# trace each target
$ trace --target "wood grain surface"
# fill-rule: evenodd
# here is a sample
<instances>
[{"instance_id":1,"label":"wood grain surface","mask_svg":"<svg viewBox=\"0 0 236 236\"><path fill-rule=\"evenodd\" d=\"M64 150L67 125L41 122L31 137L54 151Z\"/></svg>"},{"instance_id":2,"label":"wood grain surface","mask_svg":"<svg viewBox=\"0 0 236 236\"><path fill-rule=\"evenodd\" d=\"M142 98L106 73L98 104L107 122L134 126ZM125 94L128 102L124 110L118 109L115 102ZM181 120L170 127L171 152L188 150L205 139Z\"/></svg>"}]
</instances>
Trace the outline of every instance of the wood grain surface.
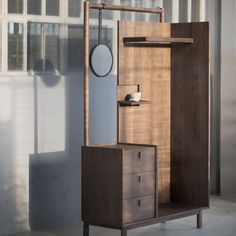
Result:
<instances>
[{"instance_id":1,"label":"wood grain surface","mask_svg":"<svg viewBox=\"0 0 236 236\"><path fill-rule=\"evenodd\" d=\"M129 91L129 84L131 93L134 89L134 85L139 85L143 100L151 101L151 104L144 104L137 107L118 107L118 142L141 143L158 145L158 159L159 171L158 175L159 198L159 202L168 202L170 199L170 81L171 75L170 71L171 59L170 48L164 47L159 48L147 47L130 47L123 44L123 37L132 37L145 35L147 37L170 37L170 24L165 24L138 22L118 22L119 39L118 48L118 66L119 70L118 83L118 95L123 95Z\"/></svg>"},{"instance_id":2,"label":"wood grain surface","mask_svg":"<svg viewBox=\"0 0 236 236\"><path fill-rule=\"evenodd\" d=\"M172 48L172 64L171 105L171 164L172 168L171 173L171 192L172 200L175 201L187 203L193 206L209 206L209 168L208 164L209 160L209 85L209 23L205 22L198 23L172 24L172 36L182 37L188 35L194 37L194 44L177 46Z\"/></svg>"}]
</instances>

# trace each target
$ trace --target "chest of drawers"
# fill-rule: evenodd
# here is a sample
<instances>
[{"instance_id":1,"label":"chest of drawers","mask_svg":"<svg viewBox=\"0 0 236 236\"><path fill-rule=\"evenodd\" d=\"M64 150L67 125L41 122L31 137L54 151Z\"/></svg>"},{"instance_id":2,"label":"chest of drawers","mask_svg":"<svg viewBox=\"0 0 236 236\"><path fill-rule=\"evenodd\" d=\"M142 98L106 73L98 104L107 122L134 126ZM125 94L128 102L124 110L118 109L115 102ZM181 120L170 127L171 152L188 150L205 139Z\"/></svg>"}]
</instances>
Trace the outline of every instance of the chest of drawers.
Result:
<instances>
[{"instance_id":1,"label":"chest of drawers","mask_svg":"<svg viewBox=\"0 0 236 236\"><path fill-rule=\"evenodd\" d=\"M93 225L104 226L121 229L127 224L157 217L157 157L157 153L156 146L148 145L138 145L116 144L116 145L82 146L82 220Z\"/></svg>"}]
</instances>

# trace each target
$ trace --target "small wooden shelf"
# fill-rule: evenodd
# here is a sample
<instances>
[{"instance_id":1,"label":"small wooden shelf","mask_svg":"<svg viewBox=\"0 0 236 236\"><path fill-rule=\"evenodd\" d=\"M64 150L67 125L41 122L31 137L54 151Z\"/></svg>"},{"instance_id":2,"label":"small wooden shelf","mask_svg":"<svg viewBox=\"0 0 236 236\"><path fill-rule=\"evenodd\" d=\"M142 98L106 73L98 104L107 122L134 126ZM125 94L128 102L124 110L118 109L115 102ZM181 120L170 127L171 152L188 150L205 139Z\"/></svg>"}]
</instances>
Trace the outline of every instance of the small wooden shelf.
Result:
<instances>
[{"instance_id":1,"label":"small wooden shelf","mask_svg":"<svg viewBox=\"0 0 236 236\"><path fill-rule=\"evenodd\" d=\"M164 45L181 44L190 44L194 43L194 42L193 38L180 38L162 37L124 37L123 39L123 43L128 46L129 45L136 45L134 44L141 45L139 44L144 45Z\"/></svg>"},{"instance_id":2,"label":"small wooden shelf","mask_svg":"<svg viewBox=\"0 0 236 236\"><path fill-rule=\"evenodd\" d=\"M139 106L143 104L151 104L151 102L149 101L144 100L140 100L139 102L130 101L122 100L123 101L118 101L118 103L121 107L130 106Z\"/></svg>"}]
</instances>

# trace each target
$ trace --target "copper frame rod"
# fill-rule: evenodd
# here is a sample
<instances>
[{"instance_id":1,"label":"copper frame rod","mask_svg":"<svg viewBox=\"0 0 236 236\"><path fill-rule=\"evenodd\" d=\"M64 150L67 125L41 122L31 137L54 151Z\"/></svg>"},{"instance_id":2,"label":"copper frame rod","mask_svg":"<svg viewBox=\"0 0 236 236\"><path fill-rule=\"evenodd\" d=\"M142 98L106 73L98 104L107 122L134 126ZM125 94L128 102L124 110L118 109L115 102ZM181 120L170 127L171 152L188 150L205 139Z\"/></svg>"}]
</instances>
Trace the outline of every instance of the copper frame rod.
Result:
<instances>
[{"instance_id":1,"label":"copper frame rod","mask_svg":"<svg viewBox=\"0 0 236 236\"><path fill-rule=\"evenodd\" d=\"M90 20L89 11L91 9L100 9L104 10L123 11L135 12L146 13L150 13L159 14L160 16L160 22L164 24L164 8L143 8L141 7L123 6L109 4L105 4L91 3L85 0L84 5L84 144L85 146L89 145L89 135L90 131L89 126L89 112L90 108L89 95L89 38L89 18Z\"/></svg>"},{"instance_id":2,"label":"copper frame rod","mask_svg":"<svg viewBox=\"0 0 236 236\"><path fill-rule=\"evenodd\" d=\"M126 11L136 12L149 13L159 13L159 14L163 12L163 8L148 8L140 7L126 6L114 5L110 4L106 4L90 3L90 9L100 9L109 10Z\"/></svg>"},{"instance_id":3,"label":"copper frame rod","mask_svg":"<svg viewBox=\"0 0 236 236\"><path fill-rule=\"evenodd\" d=\"M85 1L84 4L84 144L85 146L89 145L89 131L90 133L89 126L89 111L90 107L89 91L89 37L89 9L90 5L88 1Z\"/></svg>"}]
</instances>

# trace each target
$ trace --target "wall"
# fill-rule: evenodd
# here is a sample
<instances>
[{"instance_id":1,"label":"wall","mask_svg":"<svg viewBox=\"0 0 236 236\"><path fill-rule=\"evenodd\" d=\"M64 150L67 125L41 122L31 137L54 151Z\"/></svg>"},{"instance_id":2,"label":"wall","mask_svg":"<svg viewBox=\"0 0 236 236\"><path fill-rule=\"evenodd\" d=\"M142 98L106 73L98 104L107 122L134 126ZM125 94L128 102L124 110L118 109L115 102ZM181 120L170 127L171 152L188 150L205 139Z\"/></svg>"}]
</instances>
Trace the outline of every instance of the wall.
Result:
<instances>
[{"instance_id":1,"label":"wall","mask_svg":"<svg viewBox=\"0 0 236 236\"><path fill-rule=\"evenodd\" d=\"M68 221L80 219L80 147L83 143L83 89L82 76L77 74L64 77L53 78L15 77L1 77L0 84L0 129L1 133L0 140L0 207L1 211L0 218L0 235L12 233L29 229L29 225L34 229L57 225ZM93 129L91 143L103 142L115 142L116 138L116 113L115 92L116 80L111 75L111 79L91 80L91 123ZM103 114L108 114L107 116L99 115L98 110ZM106 129L110 132L101 132ZM104 87L107 92L103 91Z\"/></svg>"},{"instance_id":2,"label":"wall","mask_svg":"<svg viewBox=\"0 0 236 236\"><path fill-rule=\"evenodd\" d=\"M29 179L29 153L33 153L33 132L34 128L33 119L33 109L34 105L33 92L33 80L28 77L20 77L16 78L6 77L1 77L0 80L0 210L0 235L11 233L23 230L28 228L28 209L29 195L28 197L29 187L28 183Z\"/></svg>"},{"instance_id":3,"label":"wall","mask_svg":"<svg viewBox=\"0 0 236 236\"><path fill-rule=\"evenodd\" d=\"M236 85L236 29L236 1L232 0L222 1L222 31L221 35L222 39L221 48L221 54L222 58L221 67L221 174L222 195L225 197L228 197L236 199L236 190L235 186L236 180L236 173L235 169L236 165L236 101L236 95L235 91Z\"/></svg>"}]
</instances>

